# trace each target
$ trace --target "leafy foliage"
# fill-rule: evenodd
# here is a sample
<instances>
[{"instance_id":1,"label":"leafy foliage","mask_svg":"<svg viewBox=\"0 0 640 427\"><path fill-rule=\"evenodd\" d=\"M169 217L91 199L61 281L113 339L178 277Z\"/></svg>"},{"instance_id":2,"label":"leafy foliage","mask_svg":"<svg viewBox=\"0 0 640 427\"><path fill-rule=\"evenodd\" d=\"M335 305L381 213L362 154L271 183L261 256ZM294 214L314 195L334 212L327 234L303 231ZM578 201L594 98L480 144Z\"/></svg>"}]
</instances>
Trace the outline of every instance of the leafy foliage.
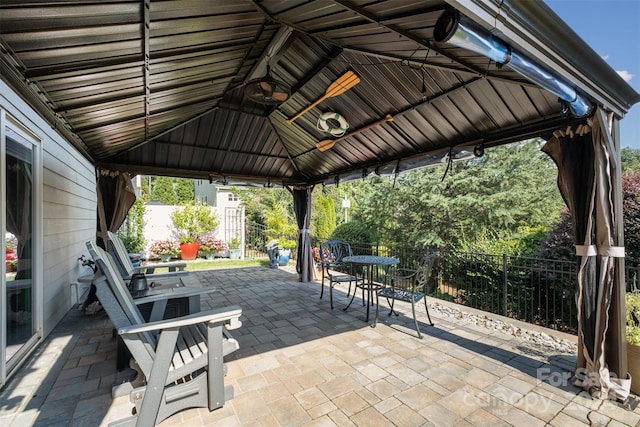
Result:
<instances>
[{"instance_id":1,"label":"leafy foliage","mask_svg":"<svg viewBox=\"0 0 640 427\"><path fill-rule=\"evenodd\" d=\"M640 293L636 292L628 292L626 295L626 333L627 341L632 344L640 344Z\"/></svg>"},{"instance_id":2,"label":"leafy foliage","mask_svg":"<svg viewBox=\"0 0 640 427\"><path fill-rule=\"evenodd\" d=\"M295 238L297 236L298 230L297 226L289 219L292 214L286 211L286 204L278 203L274 198L272 206L264 211L264 215L266 228L265 232L267 237L267 241L274 240L278 240L281 247L288 249L295 247L296 243Z\"/></svg>"},{"instance_id":3,"label":"leafy foliage","mask_svg":"<svg viewBox=\"0 0 640 427\"><path fill-rule=\"evenodd\" d=\"M293 208L293 199L290 193L284 189L234 189L240 196L245 206L245 211L249 220L256 222L265 226L266 241L278 240L281 247L286 248L294 248L297 243L298 228L295 220Z\"/></svg>"},{"instance_id":4,"label":"leafy foliage","mask_svg":"<svg viewBox=\"0 0 640 427\"><path fill-rule=\"evenodd\" d=\"M177 241L170 239L164 240L158 240L152 241L149 247L149 255L151 259L160 258L161 255L170 255L173 257L177 256L180 252L179 245Z\"/></svg>"},{"instance_id":5,"label":"leafy foliage","mask_svg":"<svg viewBox=\"0 0 640 427\"><path fill-rule=\"evenodd\" d=\"M227 244L223 241L214 236L208 235L207 236L203 236L199 238L200 247L200 251L207 253L211 253L222 252L227 250Z\"/></svg>"},{"instance_id":6,"label":"leafy foliage","mask_svg":"<svg viewBox=\"0 0 640 427\"><path fill-rule=\"evenodd\" d=\"M194 201L195 196L194 179L178 178L175 180L175 184L174 188L177 199L177 204L186 204Z\"/></svg>"},{"instance_id":7,"label":"leafy foliage","mask_svg":"<svg viewBox=\"0 0 640 427\"><path fill-rule=\"evenodd\" d=\"M372 242L375 240L368 226L358 221L349 221L338 226L333 232L330 237L331 240L340 240L348 242L352 244L355 243L365 243Z\"/></svg>"},{"instance_id":8,"label":"leafy foliage","mask_svg":"<svg viewBox=\"0 0 640 427\"><path fill-rule=\"evenodd\" d=\"M575 260L575 243L574 230L569 210L565 207L562 211L560 216L557 222L547 234L546 238L539 252L539 257L547 259Z\"/></svg>"},{"instance_id":9,"label":"leafy foliage","mask_svg":"<svg viewBox=\"0 0 640 427\"><path fill-rule=\"evenodd\" d=\"M319 193L316 198L315 208L318 212L314 215L315 233L321 240L327 239L336 226L336 217L335 204L333 198L323 193Z\"/></svg>"},{"instance_id":10,"label":"leafy foliage","mask_svg":"<svg viewBox=\"0 0 640 427\"><path fill-rule=\"evenodd\" d=\"M212 212L209 206L202 204L197 204L191 203L179 209L174 210L171 214L171 218L174 226L180 239L181 243L195 242L202 235L212 232L219 226L220 222L215 212Z\"/></svg>"},{"instance_id":11,"label":"leafy foliage","mask_svg":"<svg viewBox=\"0 0 640 427\"><path fill-rule=\"evenodd\" d=\"M621 150L621 157L622 171L627 173L636 172L640 171L640 150L627 147Z\"/></svg>"},{"instance_id":12,"label":"leafy foliage","mask_svg":"<svg viewBox=\"0 0 640 427\"><path fill-rule=\"evenodd\" d=\"M230 239L228 246L229 246L229 249L234 250L240 249L241 241L238 237L232 237L234 238Z\"/></svg>"},{"instance_id":13,"label":"leafy foliage","mask_svg":"<svg viewBox=\"0 0 640 427\"><path fill-rule=\"evenodd\" d=\"M151 199L156 200L168 205L178 205L178 199L174 189L174 179L169 177L156 177L153 183L153 188L151 192Z\"/></svg>"},{"instance_id":14,"label":"leafy foliage","mask_svg":"<svg viewBox=\"0 0 640 427\"><path fill-rule=\"evenodd\" d=\"M627 262L631 264L640 264L640 168L636 171L622 175L623 204L624 226L626 254Z\"/></svg>"},{"instance_id":15,"label":"leafy foliage","mask_svg":"<svg viewBox=\"0 0 640 427\"><path fill-rule=\"evenodd\" d=\"M312 236L322 236L327 237L337 225L343 222L341 203L342 198L346 195L353 200L353 196L360 191L361 182L349 182L334 186L316 186L312 196L312 203L310 232ZM239 194L243 202L248 220L266 225L266 218L274 203L281 206L282 211L286 216L287 222L297 227L293 211L293 200L290 193L284 189L274 189L234 188L234 193Z\"/></svg>"},{"instance_id":16,"label":"leafy foliage","mask_svg":"<svg viewBox=\"0 0 640 427\"><path fill-rule=\"evenodd\" d=\"M117 231L117 235L119 236L128 252L135 253L143 251L146 243L144 235L144 218L145 208L144 201L138 197L130 209L121 228Z\"/></svg>"},{"instance_id":17,"label":"leafy foliage","mask_svg":"<svg viewBox=\"0 0 640 427\"><path fill-rule=\"evenodd\" d=\"M483 158L453 164L443 181L446 165L405 172L395 179L375 178L364 183L354 217L379 233L381 242L392 244L406 243L421 247L433 246L459 248L466 247L485 252L479 243L507 239L520 234L524 237L529 235L528 231L538 233L550 226L550 218L556 218L563 204L556 183L556 169L551 159L539 150L540 141L529 141L488 150Z\"/></svg>"},{"instance_id":18,"label":"leafy foliage","mask_svg":"<svg viewBox=\"0 0 640 427\"><path fill-rule=\"evenodd\" d=\"M640 264L640 171L629 173L622 175L624 232L625 236L626 261L631 264ZM558 222L547 235L545 242L539 254L542 258L557 259L565 259L570 260L575 258L575 246L574 231L569 210L564 208Z\"/></svg>"}]
</instances>

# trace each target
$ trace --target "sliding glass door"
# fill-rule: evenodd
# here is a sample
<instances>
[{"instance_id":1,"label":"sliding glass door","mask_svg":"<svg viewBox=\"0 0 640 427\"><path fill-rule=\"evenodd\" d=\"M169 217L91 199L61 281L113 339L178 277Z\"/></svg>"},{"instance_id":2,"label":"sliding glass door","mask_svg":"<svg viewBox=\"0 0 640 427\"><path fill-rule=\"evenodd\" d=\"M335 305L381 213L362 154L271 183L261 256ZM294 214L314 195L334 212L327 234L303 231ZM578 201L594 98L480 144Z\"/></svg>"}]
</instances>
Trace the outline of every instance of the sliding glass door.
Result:
<instances>
[{"instance_id":1,"label":"sliding glass door","mask_svg":"<svg viewBox=\"0 0 640 427\"><path fill-rule=\"evenodd\" d=\"M2 220L4 231L3 248L5 252L5 258L0 309L2 328L2 383L39 338L38 317L38 294L36 286L35 247L37 240L37 229L34 178L37 171L37 141L23 128L12 122L3 113L2 118L2 171L3 183L1 191L4 209Z\"/></svg>"}]
</instances>

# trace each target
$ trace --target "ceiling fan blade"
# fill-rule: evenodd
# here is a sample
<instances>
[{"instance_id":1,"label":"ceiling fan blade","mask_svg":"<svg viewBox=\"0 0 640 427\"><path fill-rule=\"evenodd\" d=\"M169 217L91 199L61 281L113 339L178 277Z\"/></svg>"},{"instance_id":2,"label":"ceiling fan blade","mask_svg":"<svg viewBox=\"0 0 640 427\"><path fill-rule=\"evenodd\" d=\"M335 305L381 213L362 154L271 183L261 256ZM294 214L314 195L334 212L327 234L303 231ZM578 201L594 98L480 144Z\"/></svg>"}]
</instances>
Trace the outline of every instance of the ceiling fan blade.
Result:
<instances>
[{"instance_id":1,"label":"ceiling fan blade","mask_svg":"<svg viewBox=\"0 0 640 427\"><path fill-rule=\"evenodd\" d=\"M290 95L285 92L275 92L270 96L274 99L278 101L282 102L286 101L289 97L289 96Z\"/></svg>"},{"instance_id":2,"label":"ceiling fan blade","mask_svg":"<svg viewBox=\"0 0 640 427\"><path fill-rule=\"evenodd\" d=\"M266 96L270 97L273 92L274 88L272 83L267 81L262 81L259 83L262 90L264 96Z\"/></svg>"}]
</instances>

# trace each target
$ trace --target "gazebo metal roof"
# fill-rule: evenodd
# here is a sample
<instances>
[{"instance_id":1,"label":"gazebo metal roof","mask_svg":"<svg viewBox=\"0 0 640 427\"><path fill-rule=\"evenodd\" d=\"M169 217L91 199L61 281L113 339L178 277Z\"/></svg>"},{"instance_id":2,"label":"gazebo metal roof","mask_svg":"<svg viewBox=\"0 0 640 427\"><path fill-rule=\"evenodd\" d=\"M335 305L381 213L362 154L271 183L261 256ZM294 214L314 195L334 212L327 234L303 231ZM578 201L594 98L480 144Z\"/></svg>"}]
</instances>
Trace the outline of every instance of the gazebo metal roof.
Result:
<instances>
[{"instance_id":1,"label":"gazebo metal roof","mask_svg":"<svg viewBox=\"0 0 640 427\"><path fill-rule=\"evenodd\" d=\"M443 12L452 7L521 52L552 69L591 100L622 117L640 96L543 3L535 1L457 0L442 1L364 0L166 1L51 1L33 2L5 0L0 6L0 65L3 77L97 166L136 173L211 179L228 183L251 182L292 185L331 182L374 174L387 174L442 161L447 154L466 154L476 145L487 147L538 136L547 137L555 130L578 120L566 114L558 97L537 86L514 71L470 51L434 41L434 25ZM266 73L267 62L274 77L292 86L292 97L278 106L257 104L243 96L243 83ZM349 133L392 114L393 119L338 142L333 149L321 153L314 144L331 137L317 128L318 117L325 112L338 112L349 122ZM361 82L341 95L327 99L290 125L286 120L324 94L328 86L347 70L355 71Z\"/></svg>"}]
</instances>

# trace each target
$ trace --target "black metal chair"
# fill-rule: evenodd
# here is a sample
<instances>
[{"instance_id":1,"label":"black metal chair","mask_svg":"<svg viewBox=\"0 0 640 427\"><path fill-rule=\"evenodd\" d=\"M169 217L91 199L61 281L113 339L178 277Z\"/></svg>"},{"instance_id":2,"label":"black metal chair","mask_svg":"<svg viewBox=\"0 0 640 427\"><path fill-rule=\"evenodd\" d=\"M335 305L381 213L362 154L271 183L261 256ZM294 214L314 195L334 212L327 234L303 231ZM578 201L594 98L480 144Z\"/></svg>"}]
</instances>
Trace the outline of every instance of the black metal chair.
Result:
<instances>
[{"instance_id":1,"label":"black metal chair","mask_svg":"<svg viewBox=\"0 0 640 427\"><path fill-rule=\"evenodd\" d=\"M398 312L394 310L394 304L395 300L405 301L411 303L412 313L418 337L422 338L417 320L415 306L416 302L422 299L424 301L426 312L430 325L433 326L429 313L426 298L429 288L429 281L433 266L439 254L438 250L423 257L420 262L419 266L416 270L400 268L395 271L391 277L391 286L383 288L377 292L378 298L382 297L386 298L390 305L389 317L393 312L398 316ZM379 304L377 304L374 326L377 324L379 313Z\"/></svg>"},{"instance_id":2,"label":"black metal chair","mask_svg":"<svg viewBox=\"0 0 640 427\"><path fill-rule=\"evenodd\" d=\"M349 283L347 297L351 293L351 283L355 283L358 279L355 275L351 274L351 266L343 261L343 258L352 255L351 247L349 243L342 241L334 240L330 240L320 244L320 256L322 268L321 293L320 297L322 300L324 288L325 278L329 279L330 305L333 310L333 296L332 292L335 285L342 283Z\"/></svg>"}]
</instances>

